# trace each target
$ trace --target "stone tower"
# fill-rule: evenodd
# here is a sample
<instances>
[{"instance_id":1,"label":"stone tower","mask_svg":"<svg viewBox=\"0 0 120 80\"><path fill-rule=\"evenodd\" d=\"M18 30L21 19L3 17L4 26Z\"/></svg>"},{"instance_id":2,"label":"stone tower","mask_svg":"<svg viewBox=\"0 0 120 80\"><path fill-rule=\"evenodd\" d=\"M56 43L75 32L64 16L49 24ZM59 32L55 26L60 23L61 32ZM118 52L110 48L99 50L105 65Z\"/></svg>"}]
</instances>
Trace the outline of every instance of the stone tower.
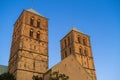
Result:
<instances>
[{"instance_id":1,"label":"stone tower","mask_svg":"<svg viewBox=\"0 0 120 80\"><path fill-rule=\"evenodd\" d=\"M90 37L87 35L81 32L75 28L71 28L73 29L60 41L61 43L61 58L62 60L71 54L73 54L77 57L76 58L83 67L89 74L92 78L92 80L96 80L96 74L94 64L92 53L92 51L90 41Z\"/></svg>"},{"instance_id":2,"label":"stone tower","mask_svg":"<svg viewBox=\"0 0 120 80\"><path fill-rule=\"evenodd\" d=\"M32 9L28 9L30 10L23 10L23 11L17 20L14 25L14 30L12 38L11 50L10 54L9 63L9 72L15 75L17 80L32 80L32 77L35 76L43 77L43 75L48 69L48 19L43 16L34 10Z\"/></svg>"}]
</instances>

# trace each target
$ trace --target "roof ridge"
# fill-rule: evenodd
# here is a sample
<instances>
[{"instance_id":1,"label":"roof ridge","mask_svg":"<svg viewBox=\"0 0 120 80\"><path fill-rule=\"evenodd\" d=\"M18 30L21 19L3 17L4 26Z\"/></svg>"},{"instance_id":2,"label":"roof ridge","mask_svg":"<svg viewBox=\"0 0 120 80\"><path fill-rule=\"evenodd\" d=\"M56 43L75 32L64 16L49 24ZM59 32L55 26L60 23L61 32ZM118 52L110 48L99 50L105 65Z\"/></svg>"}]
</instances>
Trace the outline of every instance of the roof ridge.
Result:
<instances>
[{"instance_id":1,"label":"roof ridge","mask_svg":"<svg viewBox=\"0 0 120 80\"><path fill-rule=\"evenodd\" d=\"M42 15L38 12L32 8L25 10L28 11L38 15L44 17L43 15Z\"/></svg>"},{"instance_id":2,"label":"roof ridge","mask_svg":"<svg viewBox=\"0 0 120 80\"><path fill-rule=\"evenodd\" d=\"M69 31L73 31L71 30L76 31L84 34L86 33L84 33L79 30L74 26L71 27L73 28Z\"/></svg>"}]
</instances>

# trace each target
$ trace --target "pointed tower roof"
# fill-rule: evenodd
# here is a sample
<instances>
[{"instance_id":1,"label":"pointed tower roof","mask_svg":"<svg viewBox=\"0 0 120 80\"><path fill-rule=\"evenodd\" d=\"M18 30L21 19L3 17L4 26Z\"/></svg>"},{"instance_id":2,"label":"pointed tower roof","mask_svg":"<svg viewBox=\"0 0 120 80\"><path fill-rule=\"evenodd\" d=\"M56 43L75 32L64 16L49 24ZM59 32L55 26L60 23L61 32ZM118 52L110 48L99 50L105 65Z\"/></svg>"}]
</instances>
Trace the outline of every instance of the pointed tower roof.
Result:
<instances>
[{"instance_id":1,"label":"pointed tower roof","mask_svg":"<svg viewBox=\"0 0 120 80\"><path fill-rule=\"evenodd\" d=\"M27 10L25 10L31 12L40 16L45 17L43 16L39 13L33 9L31 8Z\"/></svg>"},{"instance_id":2,"label":"pointed tower roof","mask_svg":"<svg viewBox=\"0 0 120 80\"><path fill-rule=\"evenodd\" d=\"M70 31L74 31L79 32L83 34L86 34L84 33L79 30L78 30L74 25Z\"/></svg>"},{"instance_id":3,"label":"pointed tower roof","mask_svg":"<svg viewBox=\"0 0 120 80\"><path fill-rule=\"evenodd\" d=\"M90 36L80 31L74 26L72 26L72 29L63 37L60 41L64 39L67 35L73 31L83 34L89 37L90 37Z\"/></svg>"},{"instance_id":4,"label":"pointed tower roof","mask_svg":"<svg viewBox=\"0 0 120 80\"><path fill-rule=\"evenodd\" d=\"M73 30L79 32L80 32L77 28L73 26L71 30Z\"/></svg>"}]
</instances>

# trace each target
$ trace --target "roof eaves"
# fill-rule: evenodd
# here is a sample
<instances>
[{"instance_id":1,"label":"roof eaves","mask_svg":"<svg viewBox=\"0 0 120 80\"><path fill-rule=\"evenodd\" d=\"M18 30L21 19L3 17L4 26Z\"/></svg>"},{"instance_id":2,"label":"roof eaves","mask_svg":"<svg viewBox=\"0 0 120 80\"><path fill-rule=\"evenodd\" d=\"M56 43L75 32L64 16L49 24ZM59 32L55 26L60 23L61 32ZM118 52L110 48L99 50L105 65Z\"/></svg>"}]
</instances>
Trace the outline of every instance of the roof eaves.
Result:
<instances>
[{"instance_id":1,"label":"roof eaves","mask_svg":"<svg viewBox=\"0 0 120 80\"><path fill-rule=\"evenodd\" d=\"M40 16L45 17L33 9L31 8L27 10L25 10L31 12Z\"/></svg>"}]
</instances>

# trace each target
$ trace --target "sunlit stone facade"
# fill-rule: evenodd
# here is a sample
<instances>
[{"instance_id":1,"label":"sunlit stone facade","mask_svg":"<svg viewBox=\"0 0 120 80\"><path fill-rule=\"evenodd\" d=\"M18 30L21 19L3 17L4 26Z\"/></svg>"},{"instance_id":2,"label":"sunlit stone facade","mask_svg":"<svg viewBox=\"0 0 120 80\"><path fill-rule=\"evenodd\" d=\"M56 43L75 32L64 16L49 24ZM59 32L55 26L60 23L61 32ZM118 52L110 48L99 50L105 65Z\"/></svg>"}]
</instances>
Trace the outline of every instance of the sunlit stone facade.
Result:
<instances>
[{"instance_id":1,"label":"sunlit stone facade","mask_svg":"<svg viewBox=\"0 0 120 80\"><path fill-rule=\"evenodd\" d=\"M63 39L60 40L61 52L61 62L60 62L50 69L48 70L48 27L48 19L43 16L37 12L32 9L28 9L30 10L23 10L23 11L14 25L14 30L12 38L11 50L10 54L8 70L10 73L14 74L17 80L33 80L32 77L35 76L36 76L44 78L44 80L49 80L50 77L52 72L59 72L60 74L64 74L68 76L69 76L69 80L96 80L96 73L94 65L93 55L92 54L92 50L90 42L90 37L84 33L81 32L75 28L72 28Z\"/></svg>"},{"instance_id":2,"label":"sunlit stone facade","mask_svg":"<svg viewBox=\"0 0 120 80\"><path fill-rule=\"evenodd\" d=\"M9 72L15 75L17 80L32 80L33 75L37 75L42 77L44 73L48 70L48 19L43 16L42 16L38 13L32 9L28 9L30 10L25 10L23 11L14 25L14 30L12 38L11 50L10 54L9 63Z\"/></svg>"},{"instance_id":3,"label":"sunlit stone facade","mask_svg":"<svg viewBox=\"0 0 120 80\"><path fill-rule=\"evenodd\" d=\"M90 41L90 37L84 33L82 32L81 32L75 28L73 27L71 31L61 40L61 59L63 60L69 56L69 55L74 54L76 58L81 65L89 74L92 78L94 80L96 80L96 74L95 70L93 57L92 52Z\"/></svg>"}]
</instances>

